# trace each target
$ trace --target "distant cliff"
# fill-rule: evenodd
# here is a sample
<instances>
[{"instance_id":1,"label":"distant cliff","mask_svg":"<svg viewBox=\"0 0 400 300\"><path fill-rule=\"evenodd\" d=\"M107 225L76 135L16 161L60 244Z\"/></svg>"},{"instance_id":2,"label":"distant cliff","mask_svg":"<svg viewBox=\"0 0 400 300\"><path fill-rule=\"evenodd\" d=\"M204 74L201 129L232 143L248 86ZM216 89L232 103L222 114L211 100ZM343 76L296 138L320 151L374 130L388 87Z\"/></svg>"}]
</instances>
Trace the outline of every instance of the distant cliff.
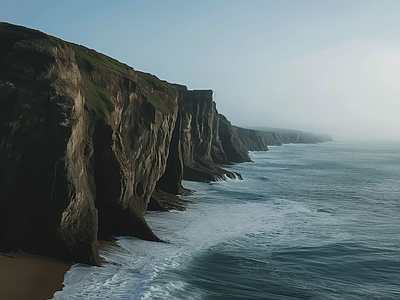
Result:
<instances>
[{"instance_id":1,"label":"distant cliff","mask_svg":"<svg viewBox=\"0 0 400 300\"><path fill-rule=\"evenodd\" d=\"M313 134L322 142L332 141L332 137L330 135L324 134Z\"/></svg>"},{"instance_id":2,"label":"distant cliff","mask_svg":"<svg viewBox=\"0 0 400 300\"><path fill-rule=\"evenodd\" d=\"M265 132L266 131L270 132L274 132L281 143L284 144L309 143L317 143L326 141L330 141L332 140L331 136L327 135L316 135L312 133L296 130L279 128L263 127L259 127L257 128L253 128L261 132Z\"/></svg>"},{"instance_id":3,"label":"distant cliff","mask_svg":"<svg viewBox=\"0 0 400 300\"><path fill-rule=\"evenodd\" d=\"M332 141L332 137L329 135L318 135L306 132L295 130L276 128L264 128L248 129L237 127L235 127L239 137L248 150L253 151L264 151L268 150L268 146L273 146L285 144L310 143L317 143L321 142Z\"/></svg>"},{"instance_id":4,"label":"distant cliff","mask_svg":"<svg viewBox=\"0 0 400 300\"><path fill-rule=\"evenodd\" d=\"M155 209L181 206L178 202L165 204L166 195L183 193L182 179L209 181L227 177L242 177L221 168L217 164L250 161L247 152L232 126L225 118L221 121L212 98L212 91L189 91L185 87L167 83L149 74L136 71L130 67L97 52L47 35L41 32L5 23L0 24L0 251L21 249L69 260L100 265L97 244L98 237L105 238L121 235L128 235L154 241L159 241L142 217L150 203Z\"/></svg>"},{"instance_id":5,"label":"distant cliff","mask_svg":"<svg viewBox=\"0 0 400 300\"><path fill-rule=\"evenodd\" d=\"M182 173L180 177L187 180L204 181L213 181L218 179L222 179L226 176L231 178L240 177L238 175L223 169L216 164L226 164L251 161L248 155L248 151L244 146L238 137L231 124L221 123L215 103L212 98L212 90L201 90L189 91L184 85L173 85L178 92L178 100L179 108L177 122L175 127L176 141L170 145L176 150L170 150L171 154L173 152L179 153L176 157L176 161L170 165L177 173L181 171L176 169L177 165L182 166ZM171 169L167 167L166 175ZM178 175L174 176L174 180L178 179ZM177 183L178 188L181 183Z\"/></svg>"},{"instance_id":6,"label":"distant cliff","mask_svg":"<svg viewBox=\"0 0 400 300\"><path fill-rule=\"evenodd\" d=\"M248 150L241 140L235 128L226 117L219 113L219 135L222 145L223 150L226 154L228 162L233 162L238 163L243 162L247 162L251 161L248 155Z\"/></svg>"},{"instance_id":7,"label":"distant cliff","mask_svg":"<svg viewBox=\"0 0 400 300\"><path fill-rule=\"evenodd\" d=\"M142 217L146 210L184 209L184 204L176 195L187 193L182 184L182 179L208 182L228 178L241 178L240 174L225 170L220 166L249 161L248 150L267 150L267 146L288 142L313 142L321 140L303 133L269 132L237 128L217 111L211 90L189 90L184 86L165 82L150 74L143 73L93 50L52 37L38 31L0 22L0 251L21 250L99 266L98 240L123 235L132 236L152 241L160 241Z\"/></svg>"},{"instance_id":8,"label":"distant cliff","mask_svg":"<svg viewBox=\"0 0 400 300\"><path fill-rule=\"evenodd\" d=\"M253 151L268 151L268 146L280 145L282 144L274 132L261 131L236 127L235 128L239 137L248 150Z\"/></svg>"}]
</instances>

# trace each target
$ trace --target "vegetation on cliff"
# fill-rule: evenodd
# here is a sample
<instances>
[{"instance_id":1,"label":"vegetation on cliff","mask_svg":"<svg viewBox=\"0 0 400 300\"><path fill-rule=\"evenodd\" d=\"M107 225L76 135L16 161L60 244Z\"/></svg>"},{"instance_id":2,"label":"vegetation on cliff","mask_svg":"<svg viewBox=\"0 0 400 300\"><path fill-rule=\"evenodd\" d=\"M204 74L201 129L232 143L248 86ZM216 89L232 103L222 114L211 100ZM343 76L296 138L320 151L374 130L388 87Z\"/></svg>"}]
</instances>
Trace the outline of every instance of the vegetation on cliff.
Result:
<instances>
[{"instance_id":1,"label":"vegetation on cliff","mask_svg":"<svg viewBox=\"0 0 400 300\"><path fill-rule=\"evenodd\" d=\"M37 31L0 22L0 250L5 251L21 249L69 260L99 265L98 238L108 239L114 236L127 235L153 241L160 241L142 217L146 210L184 209L184 204L176 195L189 192L181 185L182 180L211 181L227 178L241 178L240 174L223 169L220 165L251 161L246 146L252 141L241 139L241 130L235 127L222 115L218 114L211 90L189 90L184 86L167 83L150 74L138 71L114 59L82 46L66 42ZM255 135L257 142L271 138L260 132Z\"/></svg>"},{"instance_id":2,"label":"vegetation on cliff","mask_svg":"<svg viewBox=\"0 0 400 300\"><path fill-rule=\"evenodd\" d=\"M37 31L0 22L0 134L0 246L3 251L21 249L72 260L95 264L100 262L97 251L97 236L104 238L116 235L131 235L150 240L158 240L142 217L157 182L164 172L171 137L178 111L177 96L175 89L151 75L135 71L127 66L92 50L51 37Z\"/></svg>"},{"instance_id":3,"label":"vegetation on cliff","mask_svg":"<svg viewBox=\"0 0 400 300\"><path fill-rule=\"evenodd\" d=\"M171 195L185 192L181 184L182 178L205 181L236 175L217 166L211 157L218 152L227 164L231 160L225 152L231 141L241 141L229 138L223 147L219 137L220 131L215 119L217 115L211 91L194 91L159 80L156 76L141 72L93 50L52 37L37 31L0 22L0 247L2 251L22 249L73 261L100 264L97 247L97 239L121 235L129 235L153 241L159 241L142 217L150 203L153 208L182 208L182 203ZM236 134L229 130L228 136Z\"/></svg>"}]
</instances>

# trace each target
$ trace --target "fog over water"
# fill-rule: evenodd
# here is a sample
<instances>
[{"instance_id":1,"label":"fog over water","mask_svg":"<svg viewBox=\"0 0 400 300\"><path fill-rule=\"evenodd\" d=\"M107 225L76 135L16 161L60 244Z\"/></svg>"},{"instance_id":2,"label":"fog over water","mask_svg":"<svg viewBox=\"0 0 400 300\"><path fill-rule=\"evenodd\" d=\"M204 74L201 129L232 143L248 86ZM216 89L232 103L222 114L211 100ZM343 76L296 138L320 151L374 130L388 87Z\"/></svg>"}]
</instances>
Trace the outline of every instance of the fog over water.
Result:
<instances>
[{"instance_id":1,"label":"fog over water","mask_svg":"<svg viewBox=\"0 0 400 300\"><path fill-rule=\"evenodd\" d=\"M102 0L40 1L0 0L0 20L33 28L72 42L81 44L115 58L137 69L157 75L161 79L186 85L191 89L213 89L218 110L236 125L247 127L258 126L279 127L331 134L334 139L355 139L400 140L400 1L230 1L108 1Z\"/></svg>"}]
</instances>

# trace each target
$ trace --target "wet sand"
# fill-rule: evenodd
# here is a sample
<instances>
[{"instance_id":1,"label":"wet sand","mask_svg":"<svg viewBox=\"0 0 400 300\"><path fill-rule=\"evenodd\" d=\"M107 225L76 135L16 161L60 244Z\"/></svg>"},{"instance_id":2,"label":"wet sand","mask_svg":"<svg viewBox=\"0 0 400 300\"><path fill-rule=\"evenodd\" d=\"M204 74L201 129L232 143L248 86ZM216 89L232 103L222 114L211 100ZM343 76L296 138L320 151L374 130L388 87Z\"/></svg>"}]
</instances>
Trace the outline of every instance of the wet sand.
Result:
<instances>
[{"instance_id":1,"label":"wet sand","mask_svg":"<svg viewBox=\"0 0 400 300\"><path fill-rule=\"evenodd\" d=\"M63 289L63 282L65 273L71 268L72 264L64 261L51 258L45 256L29 254L21 251L16 252L4 253L0 252L0 300L41 300L53 298L54 293ZM98 240L99 249L108 245L118 247L116 239L112 238L108 241L102 240Z\"/></svg>"},{"instance_id":2,"label":"wet sand","mask_svg":"<svg viewBox=\"0 0 400 300\"><path fill-rule=\"evenodd\" d=\"M62 290L64 277L65 273L70 269L71 265L66 262L38 255L33 255L20 251L16 253L11 252L6 254L0 252L0 299L15 300L36 300L51 299L56 291Z\"/></svg>"}]
</instances>

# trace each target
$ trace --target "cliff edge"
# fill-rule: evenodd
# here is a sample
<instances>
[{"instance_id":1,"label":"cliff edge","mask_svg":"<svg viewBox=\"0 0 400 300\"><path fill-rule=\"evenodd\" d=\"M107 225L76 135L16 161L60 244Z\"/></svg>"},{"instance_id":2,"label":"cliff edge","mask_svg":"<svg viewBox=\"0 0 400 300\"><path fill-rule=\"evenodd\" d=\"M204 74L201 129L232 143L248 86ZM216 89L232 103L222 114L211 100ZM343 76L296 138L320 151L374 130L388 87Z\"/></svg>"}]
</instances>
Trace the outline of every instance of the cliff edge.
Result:
<instances>
[{"instance_id":1,"label":"cliff edge","mask_svg":"<svg viewBox=\"0 0 400 300\"><path fill-rule=\"evenodd\" d=\"M0 247L2 251L21 249L28 252L36 252L65 259L99 265L100 261L97 250L97 236L131 235L150 240L158 240L144 220L143 215L157 181L165 171L170 141L178 112L177 91L150 74L138 72L131 68L93 50L57 39L37 31L0 22L0 236Z\"/></svg>"},{"instance_id":2,"label":"cliff edge","mask_svg":"<svg viewBox=\"0 0 400 300\"><path fill-rule=\"evenodd\" d=\"M52 37L38 31L0 22L0 250L5 252L20 249L72 261L99 265L98 238L108 239L113 236L128 235L152 241L159 241L142 216L147 209L184 209L181 201L175 196L186 192L181 183L182 179L202 181L212 181L228 177L241 179L240 175L223 169L220 165L250 161L247 151L230 122L219 117L211 90L190 91L184 86L167 83L150 74L141 72L93 50Z\"/></svg>"}]
</instances>

